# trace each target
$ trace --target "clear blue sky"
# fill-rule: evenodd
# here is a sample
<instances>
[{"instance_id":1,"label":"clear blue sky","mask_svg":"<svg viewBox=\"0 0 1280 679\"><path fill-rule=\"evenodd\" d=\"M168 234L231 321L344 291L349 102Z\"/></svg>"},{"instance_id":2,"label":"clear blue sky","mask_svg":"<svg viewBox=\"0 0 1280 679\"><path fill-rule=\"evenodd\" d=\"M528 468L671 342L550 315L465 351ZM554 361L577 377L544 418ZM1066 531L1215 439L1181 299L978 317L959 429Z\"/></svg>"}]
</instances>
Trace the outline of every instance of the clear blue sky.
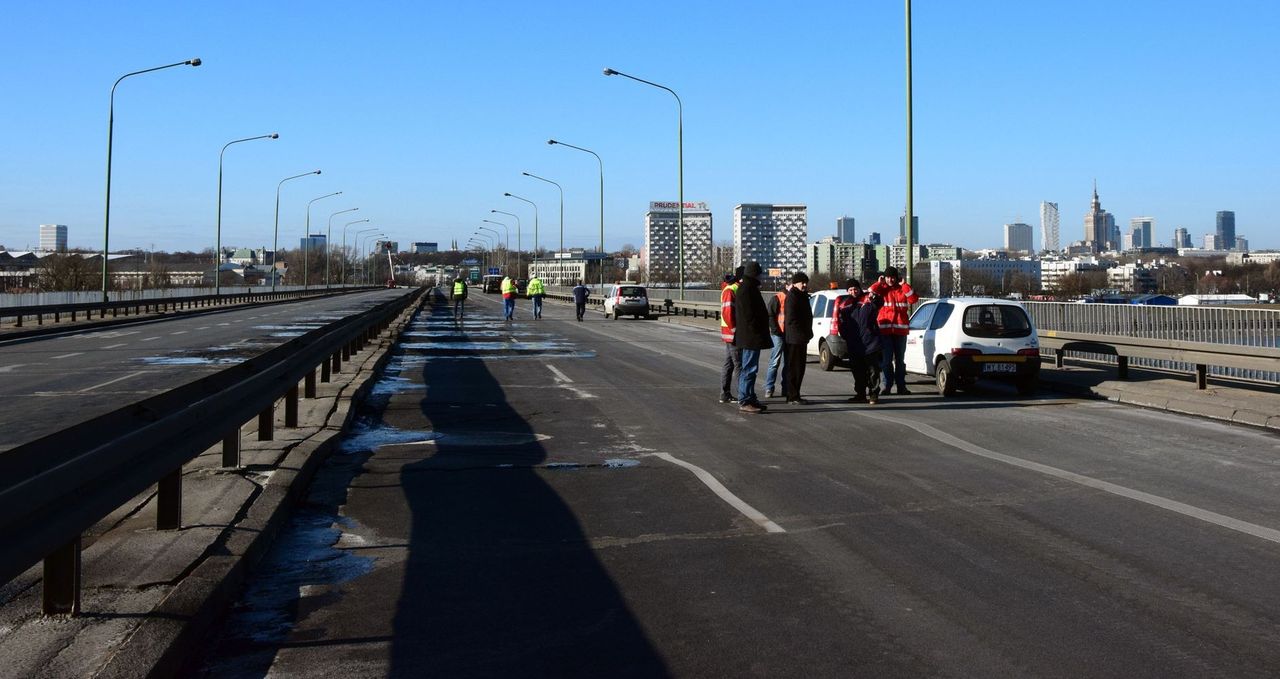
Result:
<instances>
[{"instance_id":1,"label":"clear blue sky","mask_svg":"<svg viewBox=\"0 0 1280 679\"><path fill-rule=\"evenodd\" d=\"M544 143L550 137L594 149L606 162L606 245L641 244L648 201L676 199L675 101L665 92L600 73L607 66L667 85L681 94L685 109L685 197L713 207L716 241L731 239L733 205L745 202L807 203L811 240L833 232L837 216L853 215L860 238L872 229L892 238L905 202L903 2L740 2L429 2L11 3L5 8L6 38L0 44L0 244L16 249L36 244L39 223L68 224L72 246L101 248L108 96L113 80L125 73L199 56L205 63L129 78L117 90L111 246L201 250L214 244L218 152L227 140L279 131L281 139L240 144L226 152L223 245L269 246L277 181L319 167L324 174L284 185L280 245L296 248L308 200L340 189L344 195L314 203L313 232L336 210L359 207L334 225L366 217L400 242L467 240L492 208L522 214L529 248L532 210L502 193L522 194L541 205L541 244L558 241L558 197L553 187L519 176L525 170L557 180L565 187L565 245L594 245L598 240L597 166L589 155ZM1154 216L1162 243L1181 225L1197 238L1213 229L1215 210L1232 209L1253 248L1280 247L1280 139L1277 135L1280 4L1273 0L1048 2L919 0L914 3L916 199L923 240L980 248L1000 245L1002 224L1018 219L1037 226L1041 199L1061 204L1063 241L1079 239L1095 177L1103 204L1127 230L1130 217Z\"/></svg>"}]
</instances>

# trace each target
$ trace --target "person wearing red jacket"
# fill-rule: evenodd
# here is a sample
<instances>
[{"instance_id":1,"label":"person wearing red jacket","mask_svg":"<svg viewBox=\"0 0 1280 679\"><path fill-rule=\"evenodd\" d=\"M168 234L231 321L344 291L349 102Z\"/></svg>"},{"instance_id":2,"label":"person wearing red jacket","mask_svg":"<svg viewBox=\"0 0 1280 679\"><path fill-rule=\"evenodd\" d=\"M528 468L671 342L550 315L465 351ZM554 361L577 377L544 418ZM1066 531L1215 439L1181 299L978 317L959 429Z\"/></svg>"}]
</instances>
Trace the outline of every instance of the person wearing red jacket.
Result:
<instances>
[{"instance_id":1,"label":"person wearing red jacket","mask_svg":"<svg viewBox=\"0 0 1280 679\"><path fill-rule=\"evenodd\" d=\"M882 345L882 366L884 386L881 396L890 394L896 383L898 394L909 394L905 384L905 354L911 307L919 298L908 283L901 282L896 268L890 265L868 290L884 300L877 317Z\"/></svg>"}]
</instances>

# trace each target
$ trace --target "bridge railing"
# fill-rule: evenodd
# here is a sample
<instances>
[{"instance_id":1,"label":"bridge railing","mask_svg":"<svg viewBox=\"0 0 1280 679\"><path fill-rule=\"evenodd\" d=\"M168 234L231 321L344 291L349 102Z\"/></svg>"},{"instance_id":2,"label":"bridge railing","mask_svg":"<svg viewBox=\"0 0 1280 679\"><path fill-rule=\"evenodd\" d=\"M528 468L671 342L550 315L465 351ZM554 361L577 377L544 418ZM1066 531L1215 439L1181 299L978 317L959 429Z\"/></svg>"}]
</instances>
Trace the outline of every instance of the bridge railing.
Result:
<instances>
[{"instance_id":1,"label":"bridge railing","mask_svg":"<svg viewBox=\"0 0 1280 679\"><path fill-rule=\"evenodd\" d=\"M157 485L157 529L170 530L181 528L182 466L221 440L223 467L239 467L241 426L257 417L257 440L273 440L277 400L283 402L285 427L298 427L299 381L303 382L304 397L315 398L317 373L324 383L422 294L418 290L310 332L234 366L0 454L0 570L0 583L6 583L40 561L44 562L43 607L47 615L79 611L81 534L152 485Z\"/></svg>"}]
</instances>

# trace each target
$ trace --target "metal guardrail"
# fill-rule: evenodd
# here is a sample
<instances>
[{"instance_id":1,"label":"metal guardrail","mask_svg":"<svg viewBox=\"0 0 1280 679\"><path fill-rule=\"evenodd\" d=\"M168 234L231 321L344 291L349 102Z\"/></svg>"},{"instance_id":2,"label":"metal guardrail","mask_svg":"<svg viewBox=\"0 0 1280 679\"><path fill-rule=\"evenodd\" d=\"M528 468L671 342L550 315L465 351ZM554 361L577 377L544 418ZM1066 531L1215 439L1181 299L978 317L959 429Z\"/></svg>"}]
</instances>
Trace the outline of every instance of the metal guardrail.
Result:
<instances>
[{"instance_id":1,"label":"metal guardrail","mask_svg":"<svg viewBox=\"0 0 1280 679\"><path fill-rule=\"evenodd\" d=\"M283 397L285 427L297 427L299 382L304 381L304 397L315 398L317 374L323 383L423 293L421 288L362 313L312 331L235 366L5 452L0 458L0 583L7 582L44 559L44 610L46 614L74 613L79 609L80 575L80 536L98 521L152 485L157 484L157 529L180 529L182 466L221 440L223 444L223 467L239 467L241 425L258 417L258 440L273 439L276 402Z\"/></svg>"},{"instance_id":2,"label":"metal guardrail","mask_svg":"<svg viewBox=\"0 0 1280 679\"><path fill-rule=\"evenodd\" d=\"M1205 388L1208 375L1280 384L1280 311L1268 309L1244 309L1221 307L1160 306L1024 302L1039 331L1043 347L1054 349L1057 362L1061 366L1061 352L1072 352L1091 360L1117 364L1121 378L1126 377L1129 365L1196 374L1197 387Z\"/></svg>"},{"instance_id":3,"label":"metal guardrail","mask_svg":"<svg viewBox=\"0 0 1280 679\"><path fill-rule=\"evenodd\" d=\"M81 314L88 320L92 320L96 311L100 319L106 319L108 311L114 319L122 314L128 318L131 308L134 316L139 315L226 305L258 303L288 299L336 294L332 291L311 289L287 291L190 296L167 298L121 300L106 302L0 307L0 322L13 318L15 327L23 327L24 318L34 318L37 325L43 325L46 317L52 317L54 323L60 323L63 316L68 316L70 321L75 322ZM340 289L339 293L378 289L378 285L365 287Z\"/></svg>"}]
</instances>

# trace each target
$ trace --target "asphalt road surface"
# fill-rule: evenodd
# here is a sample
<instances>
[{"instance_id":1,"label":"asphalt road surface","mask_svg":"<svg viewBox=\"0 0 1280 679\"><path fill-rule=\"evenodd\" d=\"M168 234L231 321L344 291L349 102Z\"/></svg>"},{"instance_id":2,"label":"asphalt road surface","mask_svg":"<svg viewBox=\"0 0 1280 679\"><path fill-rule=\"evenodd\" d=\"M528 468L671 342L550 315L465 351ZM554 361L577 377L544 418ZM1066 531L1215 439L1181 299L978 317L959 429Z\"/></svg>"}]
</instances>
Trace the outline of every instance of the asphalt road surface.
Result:
<instances>
[{"instance_id":1,"label":"asphalt road surface","mask_svg":"<svg viewBox=\"0 0 1280 679\"><path fill-rule=\"evenodd\" d=\"M403 288L268 305L139 321L100 329L81 330L29 339L0 341L0 433L0 452L228 367L314 329L406 293Z\"/></svg>"},{"instance_id":2,"label":"asphalt road surface","mask_svg":"<svg viewBox=\"0 0 1280 679\"><path fill-rule=\"evenodd\" d=\"M233 610L203 666L207 676L964 677L1272 677L1280 675L1280 441L1268 433L1106 403L1045 396L1022 400L1002 386L946 401L924 383L874 406L848 404L850 374L808 371L805 407L773 401L766 415L745 415L716 401L722 346L715 332L650 321L574 320L570 307L548 306L545 320L530 321L524 300L516 323L505 325L493 297L473 294L468 317L457 325L443 306L418 318L347 443L322 469L306 503Z\"/></svg>"}]
</instances>

